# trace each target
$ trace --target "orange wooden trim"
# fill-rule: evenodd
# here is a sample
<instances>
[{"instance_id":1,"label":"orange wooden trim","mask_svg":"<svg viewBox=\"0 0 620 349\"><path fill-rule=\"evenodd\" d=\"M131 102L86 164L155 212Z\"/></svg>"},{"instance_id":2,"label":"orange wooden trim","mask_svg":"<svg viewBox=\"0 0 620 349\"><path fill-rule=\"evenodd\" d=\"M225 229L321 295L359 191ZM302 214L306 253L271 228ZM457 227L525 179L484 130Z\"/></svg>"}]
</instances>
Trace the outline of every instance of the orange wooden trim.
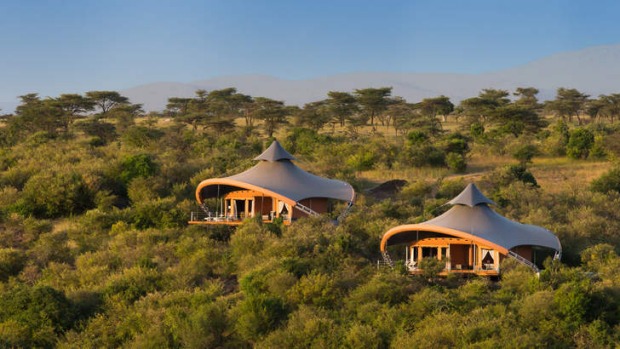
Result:
<instances>
[{"instance_id":1,"label":"orange wooden trim","mask_svg":"<svg viewBox=\"0 0 620 349\"><path fill-rule=\"evenodd\" d=\"M239 181L233 180L226 178L217 178L211 179L203 180L198 186L196 190L196 200L200 203L202 203L202 198L200 197L200 193L202 189L208 186L215 185L226 185L233 186L245 189L257 191L264 194L278 199L286 203L292 207L296 205L296 201L277 193L267 189L257 186Z\"/></svg>"},{"instance_id":2,"label":"orange wooden trim","mask_svg":"<svg viewBox=\"0 0 620 349\"><path fill-rule=\"evenodd\" d=\"M240 190L238 191L234 191L227 194L226 194L225 198L238 199L252 200L256 197L260 197L262 193L252 190Z\"/></svg>"},{"instance_id":3,"label":"orange wooden trim","mask_svg":"<svg viewBox=\"0 0 620 349\"><path fill-rule=\"evenodd\" d=\"M385 252L389 238L400 233L414 231L420 231L435 232L457 237L470 240L478 244L482 244L498 251L503 254L508 254L508 250L504 247L491 242L487 240L465 232L457 230L433 225L413 224L407 224L392 228L386 232L382 238L380 248L381 252Z\"/></svg>"}]
</instances>

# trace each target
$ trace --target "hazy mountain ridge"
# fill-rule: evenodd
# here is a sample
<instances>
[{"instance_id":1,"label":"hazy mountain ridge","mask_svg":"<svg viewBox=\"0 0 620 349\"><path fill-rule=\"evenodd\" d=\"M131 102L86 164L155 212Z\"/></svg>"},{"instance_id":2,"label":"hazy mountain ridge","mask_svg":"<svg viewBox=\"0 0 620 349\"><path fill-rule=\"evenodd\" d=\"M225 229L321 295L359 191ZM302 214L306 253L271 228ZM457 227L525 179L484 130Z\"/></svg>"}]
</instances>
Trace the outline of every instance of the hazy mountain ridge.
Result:
<instances>
[{"instance_id":1,"label":"hazy mountain ridge","mask_svg":"<svg viewBox=\"0 0 620 349\"><path fill-rule=\"evenodd\" d=\"M135 103L143 103L146 110L163 110L168 97L186 97L193 96L195 90L201 88L207 91L229 87L236 87L239 92L255 96L267 97L284 101L288 104L299 105L310 102L325 99L328 91L352 91L359 88L393 86L393 95L402 97L412 102L442 94L448 96L456 103L463 99L475 96L484 88L498 88L513 91L518 87L532 86L540 89L540 99L554 98L557 87L576 88L595 97L601 94L620 93L620 44L587 48L582 50L557 54L509 69L480 74L366 72L341 74L304 80L287 80L274 77L261 75L227 76L187 83L158 83L144 85L121 91Z\"/></svg>"},{"instance_id":2,"label":"hazy mountain ridge","mask_svg":"<svg viewBox=\"0 0 620 349\"><path fill-rule=\"evenodd\" d=\"M168 97L192 97L197 89L204 89L208 91L230 87L236 87L239 92L256 97L260 96L284 101L288 104L302 106L306 103L326 99L328 91L345 91L350 92L360 88L393 86L393 96L401 96L412 103L424 98L442 95L449 96L455 104L463 99L476 96L483 88L495 88L513 91L517 87L533 86L539 89L541 100L554 98L557 87L575 88L594 97L601 94L620 93L620 44L612 45L592 47L577 51L559 53L515 67L503 70L479 74L423 73L373 72L346 73L303 80L290 80L264 75L223 76L186 83L178 82L155 82L119 91L134 103L142 103L147 111L155 111L164 110Z\"/></svg>"}]
</instances>

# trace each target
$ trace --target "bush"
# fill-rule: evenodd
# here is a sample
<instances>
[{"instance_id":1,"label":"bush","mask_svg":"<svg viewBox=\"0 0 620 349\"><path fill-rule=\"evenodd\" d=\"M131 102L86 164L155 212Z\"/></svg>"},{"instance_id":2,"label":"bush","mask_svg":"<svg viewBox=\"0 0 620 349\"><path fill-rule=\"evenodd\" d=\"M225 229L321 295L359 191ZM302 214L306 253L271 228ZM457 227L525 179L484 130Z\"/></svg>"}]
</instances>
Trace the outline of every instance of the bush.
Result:
<instances>
[{"instance_id":1,"label":"bush","mask_svg":"<svg viewBox=\"0 0 620 349\"><path fill-rule=\"evenodd\" d=\"M430 279L433 279L438 276L440 272L444 270L446 265L446 262L433 257L426 257L421 260L419 264L419 268L422 269L424 276Z\"/></svg>"},{"instance_id":2,"label":"bush","mask_svg":"<svg viewBox=\"0 0 620 349\"><path fill-rule=\"evenodd\" d=\"M500 186L507 186L516 181L518 181L538 187L538 183L533 175L525 166L519 165L509 165L497 170L495 174L491 176L491 180L495 182Z\"/></svg>"},{"instance_id":3,"label":"bush","mask_svg":"<svg viewBox=\"0 0 620 349\"><path fill-rule=\"evenodd\" d=\"M262 336L278 327L286 319L289 312L285 304L282 299L263 294L249 295L240 303L237 309L237 314L236 329L243 338L250 341L254 341Z\"/></svg>"},{"instance_id":4,"label":"bush","mask_svg":"<svg viewBox=\"0 0 620 349\"><path fill-rule=\"evenodd\" d=\"M572 158L577 159L587 159L593 146L595 138L593 133L589 130L584 128L578 128L571 131L566 149L567 149L567 155Z\"/></svg>"},{"instance_id":5,"label":"bush","mask_svg":"<svg viewBox=\"0 0 620 349\"><path fill-rule=\"evenodd\" d=\"M106 296L120 299L125 302L132 303L149 293L152 293L162 288L162 274L155 270L138 266L129 269L125 269L121 274L115 275L110 278L107 286L104 292Z\"/></svg>"},{"instance_id":6,"label":"bush","mask_svg":"<svg viewBox=\"0 0 620 349\"><path fill-rule=\"evenodd\" d=\"M152 176L156 174L158 170L157 166L150 155L146 154L139 154L135 155L129 156L122 160L120 166L121 166L120 179L126 186L132 179L139 177L147 177Z\"/></svg>"},{"instance_id":7,"label":"bush","mask_svg":"<svg viewBox=\"0 0 620 349\"><path fill-rule=\"evenodd\" d=\"M454 133L447 136L442 142L443 148L446 153L455 153L464 156L471 150L468 143L469 139L465 136L459 133Z\"/></svg>"},{"instance_id":8,"label":"bush","mask_svg":"<svg viewBox=\"0 0 620 349\"><path fill-rule=\"evenodd\" d=\"M88 209L93 207L93 195L88 189L81 175L72 171L44 171L31 177L26 183L23 190L22 197L17 206L20 212L26 215L34 215L38 217L54 218L74 214L78 214Z\"/></svg>"},{"instance_id":9,"label":"bush","mask_svg":"<svg viewBox=\"0 0 620 349\"><path fill-rule=\"evenodd\" d=\"M0 281L7 281L9 277L17 275L21 271L25 264L26 260L26 256L24 252L16 249L10 248L4 248L0 250Z\"/></svg>"},{"instance_id":10,"label":"bush","mask_svg":"<svg viewBox=\"0 0 620 349\"><path fill-rule=\"evenodd\" d=\"M375 157L373 152L367 149L360 149L360 151L355 153L348 157L346 161L346 165L358 171L364 171L369 170L373 168L375 164Z\"/></svg>"},{"instance_id":11,"label":"bush","mask_svg":"<svg viewBox=\"0 0 620 349\"><path fill-rule=\"evenodd\" d=\"M142 148L146 147L154 141L162 137L164 135L161 131L141 126L129 126L121 136L121 141L125 144L138 148Z\"/></svg>"},{"instance_id":12,"label":"bush","mask_svg":"<svg viewBox=\"0 0 620 349\"><path fill-rule=\"evenodd\" d=\"M467 165L464 156L457 153L448 153L446 157L446 162L449 168L453 171L457 173L462 173L466 171Z\"/></svg>"},{"instance_id":13,"label":"bush","mask_svg":"<svg viewBox=\"0 0 620 349\"><path fill-rule=\"evenodd\" d=\"M620 193L620 167L616 166L596 179L591 182L590 189L595 192L605 193L606 194L613 191Z\"/></svg>"},{"instance_id":14,"label":"bush","mask_svg":"<svg viewBox=\"0 0 620 349\"><path fill-rule=\"evenodd\" d=\"M538 154L538 148L534 145L530 144L526 144L520 146L516 148L512 154L513 158L515 158L519 162L521 166L526 166L527 164L532 162L532 158Z\"/></svg>"},{"instance_id":15,"label":"bush","mask_svg":"<svg viewBox=\"0 0 620 349\"><path fill-rule=\"evenodd\" d=\"M0 331L22 332L14 339L19 339L21 343L3 343L4 338L0 340L2 346L10 347L21 345L28 347L41 347L52 348L56 340L56 336L71 327L75 320L75 314L72 303L67 299L63 293L47 286L30 288L25 286L19 286L8 291L0 296L0 323L4 324L0 327ZM11 330L7 329L7 325L11 326ZM26 339L23 334L28 334Z\"/></svg>"}]
</instances>

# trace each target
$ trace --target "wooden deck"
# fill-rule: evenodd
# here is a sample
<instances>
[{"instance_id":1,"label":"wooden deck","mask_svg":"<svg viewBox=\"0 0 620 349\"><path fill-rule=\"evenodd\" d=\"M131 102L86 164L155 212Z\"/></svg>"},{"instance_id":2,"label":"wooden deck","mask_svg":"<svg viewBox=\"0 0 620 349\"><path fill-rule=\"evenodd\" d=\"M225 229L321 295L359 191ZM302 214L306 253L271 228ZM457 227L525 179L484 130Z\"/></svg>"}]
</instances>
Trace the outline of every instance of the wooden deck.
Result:
<instances>
[{"instance_id":1,"label":"wooden deck","mask_svg":"<svg viewBox=\"0 0 620 349\"><path fill-rule=\"evenodd\" d=\"M188 224L193 225L223 225L236 226L241 224L247 219L253 219L253 217L230 217L219 215L221 216L213 216L207 215L201 212L192 212ZM262 220L263 223L273 223L275 219L269 219L268 217L264 216ZM292 222L286 219L282 221L284 225L288 225Z\"/></svg>"},{"instance_id":2,"label":"wooden deck","mask_svg":"<svg viewBox=\"0 0 620 349\"><path fill-rule=\"evenodd\" d=\"M449 274L472 274L480 276L498 276L500 273L496 270L492 270L475 269L477 270L469 269L453 269L449 270L445 269L438 274L440 276L446 276ZM409 270L410 275L419 275L423 274L423 269L415 269L413 270Z\"/></svg>"},{"instance_id":3,"label":"wooden deck","mask_svg":"<svg viewBox=\"0 0 620 349\"><path fill-rule=\"evenodd\" d=\"M245 221L239 220L224 221L226 220L222 221L188 221L188 224L195 225L226 225L235 226L240 225ZM273 223L273 220L264 220L261 222L266 223ZM288 221L281 222L285 225L288 225L292 222Z\"/></svg>"}]
</instances>

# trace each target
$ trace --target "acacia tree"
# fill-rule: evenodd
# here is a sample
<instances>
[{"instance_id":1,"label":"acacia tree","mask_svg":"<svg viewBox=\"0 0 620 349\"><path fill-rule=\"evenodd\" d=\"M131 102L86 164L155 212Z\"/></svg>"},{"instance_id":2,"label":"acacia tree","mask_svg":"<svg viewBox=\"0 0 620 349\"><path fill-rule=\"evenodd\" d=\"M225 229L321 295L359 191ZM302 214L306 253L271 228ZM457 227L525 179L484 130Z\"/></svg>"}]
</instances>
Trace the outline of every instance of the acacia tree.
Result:
<instances>
[{"instance_id":1,"label":"acacia tree","mask_svg":"<svg viewBox=\"0 0 620 349\"><path fill-rule=\"evenodd\" d=\"M448 115L454 111L454 104L450 101L449 97L441 95L442 96L431 98L426 98L419 102L416 106L419 112L424 116L431 118L435 118L440 115L443 116L444 122L447 122Z\"/></svg>"},{"instance_id":2,"label":"acacia tree","mask_svg":"<svg viewBox=\"0 0 620 349\"><path fill-rule=\"evenodd\" d=\"M356 98L349 93L344 92L330 91L328 94L328 99L325 101L328 113L330 114L333 119L339 122L341 127L345 126L345 121L358 111L358 107Z\"/></svg>"},{"instance_id":3,"label":"acacia tree","mask_svg":"<svg viewBox=\"0 0 620 349\"><path fill-rule=\"evenodd\" d=\"M86 96L100 109L101 116L103 116L113 108L119 105L128 104L130 100L126 97L119 94L121 93L114 91L90 91L86 92Z\"/></svg>"},{"instance_id":4,"label":"acacia tree","mask_svg":"<svg viewBox=\"0 0 620 349\"><path fill-rule=\"evenodd\" d=\"M287 110L282 101L278 101L263 97L258 97L254 99L255 107L254 112L255 118L262 120L264 129L268 136L272 137L274 132L278 127L286 122L285 116L287 115Z\"/></svg>"},{"instance_id":5,"label":"acacia tree","mask_svg":"<svg viewBox=\"0 0 620 349\"><path fill-rule=\"evenodd\" d=\"M296 115L299 125L306 126L315 131L318 131L322 128L328 123L331 118L327 105L326 101L319 101L305 104L303 108L297 110Z\"/></svg>"},{"instance_id":6,"label":"acacia tree","mask_svg":"<svg viewBox=\"0 0 620 349\"><path fill-rule=\"evenodd\" d=\"M57 135L59 129L63 124L63 111L58 102L54 99L48 98L42 101L36 93L31 93L19 97L21 100L21 104L17 106L15 116L10 122L10 128L14 129L17 134L23 134L24 131L29 132L45 131L52 136Z\"/></svg>"},{"instance_id":7,"label":"acacia tree","mask_svg":"<svg viewBox=\"0 0 620 349\"><path fill-rule=\"evenodd\" d=\"M514 103L516 105L527 108L533 110L538 110L542 107L538 102L537 96L539 92L539 90L533 87L518 87L512 95L519 97Z\"/></svg>"},{"instance_id":8,"label":"acacia tree","mask_svg":"<svg viewBox=\"0 0 620 349\"><path fill-rule=\"evenodd\" d=\"M459 112L468 118L471 124L477 122L483 124L487 121L495 116L495 113L498 108L508 105L511 101L507 98L509 94L506 90L484 89L479 95L480 96L462 100L459 106Z\"/></svg>"},{"instance_id":9,"label":"acacia tree","mask_svg":"<svg viewBox=\"0 0 620 349\"><path fill-rule=\"evenodd\" d=\"M134 124L134 119L144 112L141 104L123 104L117 106L110 111L108 115L116 119L116 129L120 132L124 132L128 128Z\"/></svg>"},{"instance_id":10,"label":"acacia tree","mask_svg":"<svg viewBox=\"0 0 620 349\"><path fill-rule=\"evenodd\" d=\"M172 97L168 98L168 102L166 106L166 112L173 117L187 114L190 104L192 100L191 98Z\"/></svg>"},{"instance_id":11,"label":"acacia tree","mask_svg":"<svg viewBox=\"0 0 620 349\"><path fill-rule=\"evenodd\" d=\"M547 122L540 117L538 113L529 107L517 104L510 104L495 110L493 121L499 128L499 129L516 137L520 136L523 132L532 133L536 133L543 127L547 126Z\"/></svg>"},{"instance_id":12,"label":"acacia tree","mask_svg":"<svg viewBox=\"0 0 620 349\"><path fill-rule=\"evenodd\" d=\"M585 114L589 116L591 120L595 120L599 118L603 115L603 111L605 104L602 98L598 98L600 99L588 99L588 100L585 105L584 110Z\"/></svg>"},{"instance_id":13,"label":"acacia tree","mask_svg":"<svg viewBox=\"0 0 620 349\"><path fill-rule=\"evenodd\" d=\"M374 126L374 119L379 116L386 110L390 102L389 98L392 91L392 87L384 87L378 88L355 89L355 96L363 114L370 119L371 126ZM381 119L380 118L382 125L385 125L385 120Z\"/></svg>"},{"instance_id":14,"label":"acacia tree","mask_svg":"<svg viewBox=\"0 0 620 349\"><path fill-rule=\"evenodd\" d=\"M601 110L600 112L608 118L609 118L610 122L614 122L614 118L620 117L620 94L616 94L604 95L599 96L599 100L601 105Z\"/></svg>"},{"instance_id":15,"label":"acacia tree","mask_svg":"<svg viewBox=\"0 0 620 349\"><path fill-rule=\"evenodd\" d=\"M68 132L68 128L72 125L75 119L81 116L81 114L90 111L94 110L95 102L91 99L78 94L62 94L56 100L59 106L63 111L63 118L61 122L64 128L65 132Z\"/></svg>"},{"instance_id":16,"label":"acacia tree","mask_svg":"<svg viewBox=\"0 0 620 349\"><path fill-rule=\"evenodd\" d=\"M392 101L385 112L385 113L390 115L390 118L393 120L392 125L397 135L401 132L401 133L405 133L413 127L413 121L416 116L415 109L414 105L406 102L403 98L396 98Z\"/></svg>"},{"instance_id":17,"label":"acacia tree","mask_svg":"<svg viewBox=\"0 0 620 349\"><path fill-rule=\"evenodd\" d=\"M214 129L218 132L222 132L234 128L234 119L239 115L239 111L236 105L237 100L234 97L236 93L236 88L227 88L225 89L211 91L206 97L206 103L207 119L205 122L206 126Z\"/></svg>"},{"instance_id":18,"label":"acacia tree","mask_svg":"<svg viewBox=\"0 0 620 349\"><path fill-rule=\"evenodd\" d=\"M206 99L208 94L206 90L199 89L195 91L195 96L192 98L170 97L166 106L166 112L170 115L174 117L176 121L190 125L195 132L199 124L203 123L207 112L207 106Z\"/></svg>"},{"instance_id":19,"label":"acacia tree","mask_svg":"<svg viewBox=\"0 0 620 349\"><path fill-rule=\"evenodd\" d=\"M564 119L568 118L568 121L572 122L574 116L576 117L580 126L582 122L579 114L583 111L589 96L580 92L576 89L558 88L557 90L556 99L545 102L545 109L549 112Z\"/></svg>"},{"instance_id":20,"label":"acacia tree","mask_svg":"<svg viewBox=\"0 0 620 349\"><path fill-rule=\"evenodd\" d=\"M251 96L239 93L235 93L235 94L231 96L231 102L234 107L239 115L243 116L245 120L245 127L251 130L254 126L254 120L253 116L252 111L254 107L254 102Z\"/></svg>"}]
</instances>

